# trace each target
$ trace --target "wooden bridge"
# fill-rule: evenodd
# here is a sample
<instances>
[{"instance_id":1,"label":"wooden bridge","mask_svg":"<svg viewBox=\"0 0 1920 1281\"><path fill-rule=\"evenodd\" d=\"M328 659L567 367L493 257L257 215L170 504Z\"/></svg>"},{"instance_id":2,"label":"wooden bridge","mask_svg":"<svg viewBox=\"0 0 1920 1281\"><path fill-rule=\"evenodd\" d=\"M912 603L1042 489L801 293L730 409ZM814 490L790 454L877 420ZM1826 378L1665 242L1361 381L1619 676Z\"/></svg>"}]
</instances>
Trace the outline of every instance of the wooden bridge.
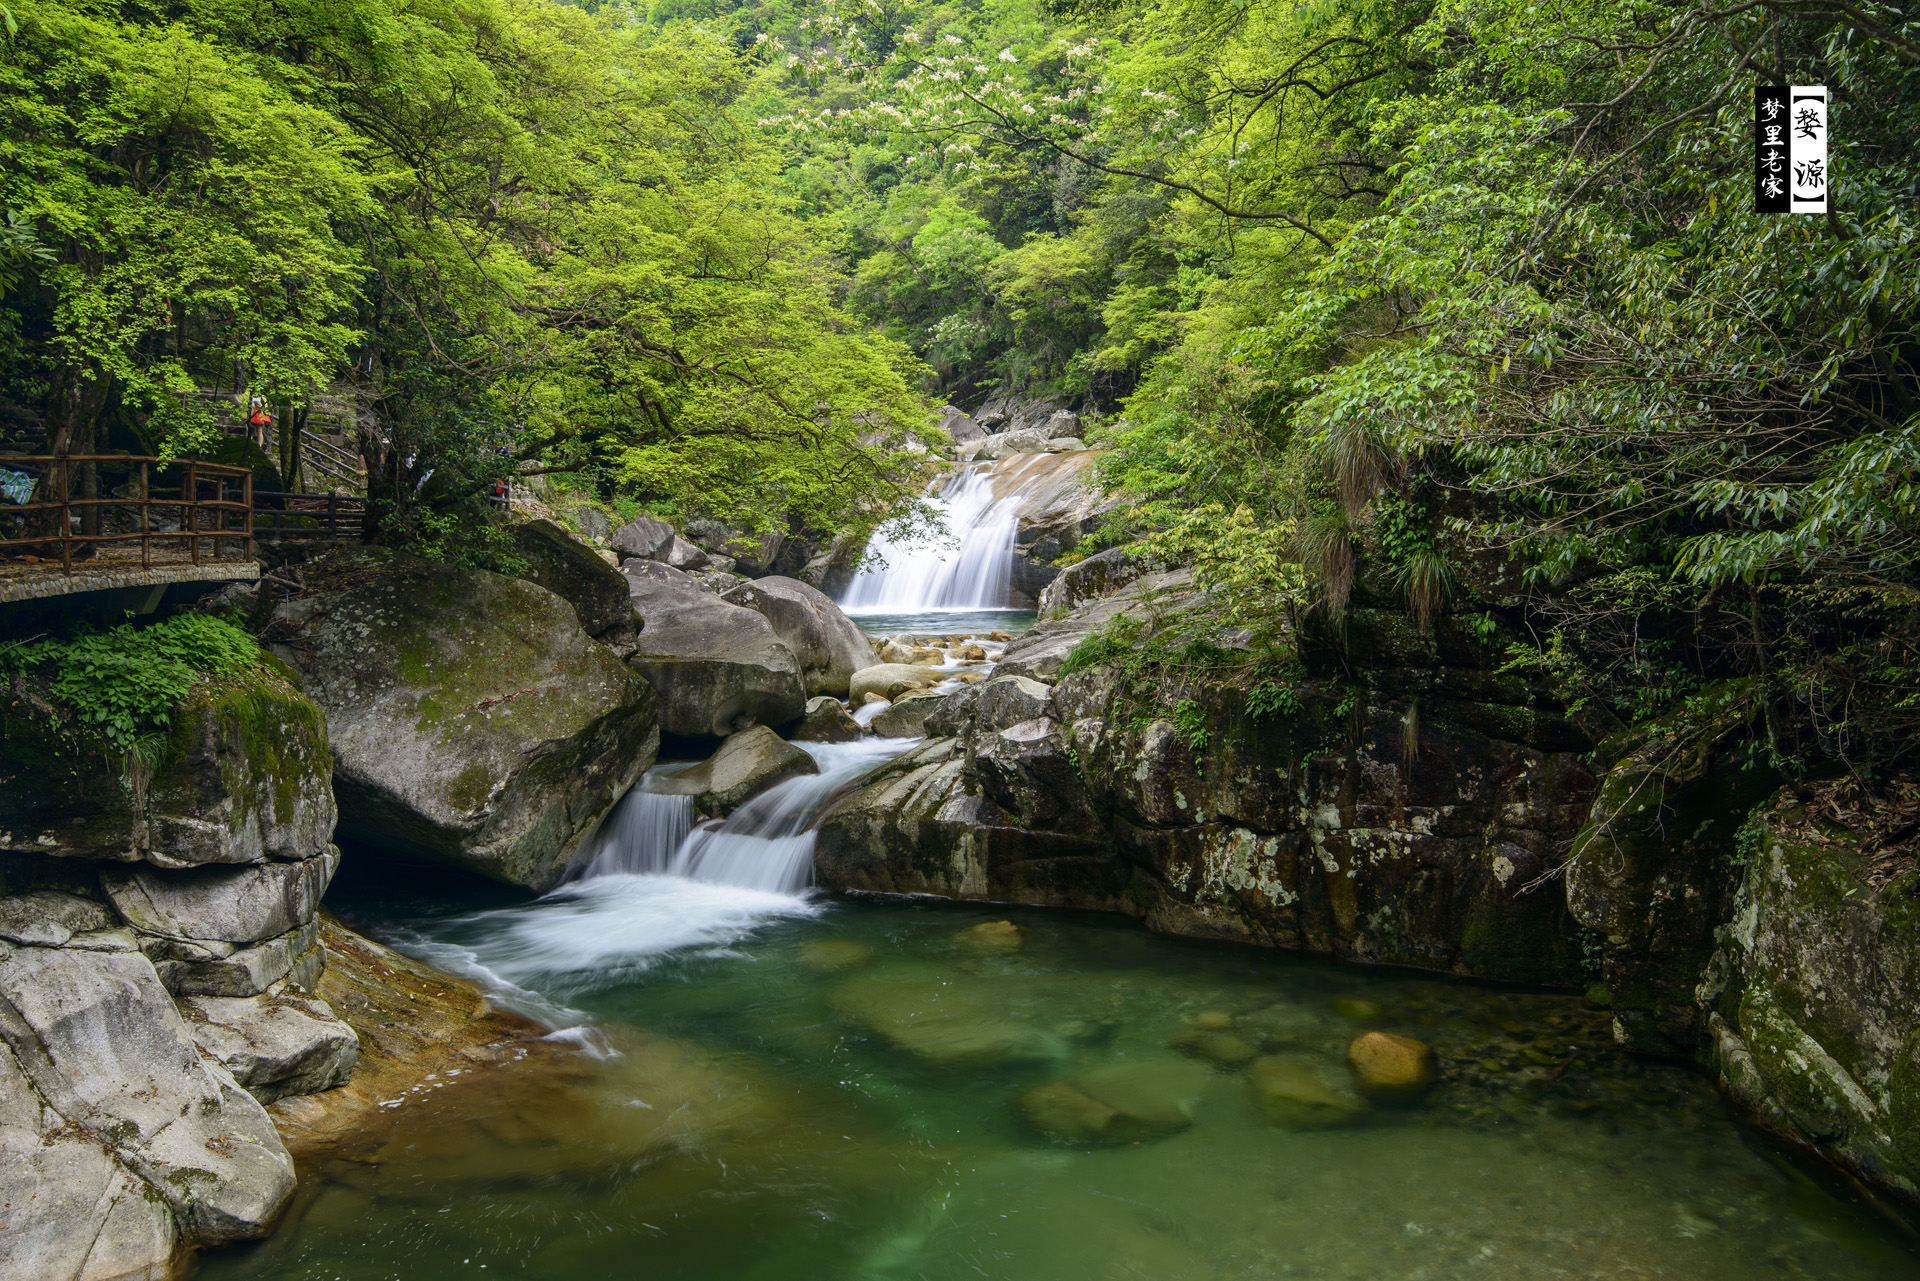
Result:
<instances>
[{"instance_id":1,"label":"wooden bridge","mask_svg":"<svg viewBox=\"0 0 1920 1281\"><path fill-rule=\"evenodd\" d=\"M0 504L0 604L76 593L143 589L135 612L156 607L167 584L258 578L256 547L260 541L359 540L364 528L364 501L354 497L255 490L250 469L189 459L169 460L134 455L0 455L0 467L34 478L34 493L27 503ZM91 471L96 492L103 480L127 477L109 493L75 496L77 482Z\"/></svg>"}]
</instances>

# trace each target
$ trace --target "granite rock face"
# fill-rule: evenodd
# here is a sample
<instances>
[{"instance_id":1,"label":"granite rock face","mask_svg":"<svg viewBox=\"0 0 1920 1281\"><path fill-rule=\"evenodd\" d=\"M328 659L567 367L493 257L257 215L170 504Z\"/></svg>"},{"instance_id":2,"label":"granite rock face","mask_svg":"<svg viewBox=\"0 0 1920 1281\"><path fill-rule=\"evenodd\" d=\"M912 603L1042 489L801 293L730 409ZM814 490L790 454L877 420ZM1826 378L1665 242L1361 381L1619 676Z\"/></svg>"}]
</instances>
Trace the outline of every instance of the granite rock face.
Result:
<instances>
[{"instance_id":1,"label":"granite rock face","mask_svg":"<svg viewBox=\"0 0 1920 1281\"><path fill-rule=\"evenodd\" d=\"M1697 995L1706 1023L1707 1057L1729 1093L1770 1128L1912 1202L1920 1201L1920 877L1911 825L1920 814L1920 784L1898 779L1876 803L1849 781L1813 785L1804 800L1786 789L1771 799L1750 827L1749 860Z\"/></svg>"},{"instance_id":2,"label":"granite rock face","mask_svg":"<svg viewBox=\"0 0 1920 1281\"><path fill-rule=\"evenodd\" d=\"M583 629L573 606L536 584L493 574L394 560L369 581L281 606L310 693L325 710L334 751L342 835L361 845L454 864L515 885L543 891L558 881L577 845L657 754L658 716L652 690Z\"/></svg>"},{"instance_id":3,"label":"granite rock face","mask_svg":"<svg viewBox=\"0 0 1920 1281\"><path fill-rule=\"evenodd\" d=\"M358 1036L326 1003L284 983L254 997L184 997L178 1004L196 1044L231 1074L238 1084L264 1105L288 1096L314 1094L346 1083L358 1059Z\"/></svg>"},{"instance_id":4,"label":"granite rock face","mask_svg":"<svg viewBox=\"0 0 1920 1281\"><path fill-rule=\"evenodd\" d=\"M854 672L872 663L872 649L865 635L827 595L802 581L780 576L768 576L746 582L722 595L723 601L761 613L798 662L804 690L809 697L823 694L846 695Z\"/></svg>"},{"instance_id":5,"label":"granite rock face","mask_svg":"<svg viewBox=\"0 0 1920 1281\"><path fill-rule=\"evenodd\" d=\"M1586 819L1596 784L1578 750L1590 745L1536 689L1475 664L1458 637L1425 638L1389 619L1359 620L1358 641L1370 648L1369 688L1356 692L1335 676L1314 674L1312 649L1283 711L1250 707L1249 690L1230 682L1193 681L1175 694L1131 689L1116 668L1099 667L1060 677L1067 655L1108 620L1150 601L1170 610L1193 598L1190 576L1179 572L1143 576L1015 640L992 680L949 696L925 728L936 737L870 776L824 815L815 854L823 884L1125 912L1166 933L1247 942L1508 980L1572 984L1583 975L1579 928L1560 894L1528 891L1560 867Z\"/></svg>"},{"instance_id":6,"label":"granite rock face","mask_svg":"<svg viewBox=\"0 0 1920 1281\"><path fill-rule=\"evenodd\" d=\"M616 569L591 548L551 521L539 519L512 527L514 549L528 567L526 578L572 604L582 627L589 635L614 649L621 656L630 651L636 632L634 613L625 582Z\"/></svg>"},{"instance_id":7,"label":"granite rock face","mask_svg":"<svg viewBox=\"0 0 1920 1281\"><path fill-rule=\"evenodd\" d=\"M0 1089L14 1104L1 1124L10 1132L47 1132L63 1126L87 1136L114 1168L107 1172L88 1153L69 1173L112 1192L137 1179L142 1193L170 1211L179 1240L218 1241L263 1235L288 1199L295 1183L291 1161L260 1104L241 1089L224 1069L205 1062L148 959L138 954L10 946L0 961L0 1037L10 1051L0 1073L16 1080ZM10 1165L0 1173L8 1203L32 1202L44 1191L47 1169ZM158 1248L168 1234L143 1214L133 1228L146 1248ZM118 1198L92 1212L117 1230ZM77 1224L64 1229L85 1238Z\"/></svg>"},{"instance_id":8,"label":"granite rock face","mask_svg":"<svg viewBox=\"0 0 1920 1281\"><path fill-rule=\"evenodd\" d=\"M798 660L765 616L754 610L727 602L690 577L663 564L635 561L623 565L632 599L644 622L630 665L656 690L661 726L667 733L690 737L723 737L754 725L781 725L800 716L807 700Z\"/></svg>"}]
</instances>

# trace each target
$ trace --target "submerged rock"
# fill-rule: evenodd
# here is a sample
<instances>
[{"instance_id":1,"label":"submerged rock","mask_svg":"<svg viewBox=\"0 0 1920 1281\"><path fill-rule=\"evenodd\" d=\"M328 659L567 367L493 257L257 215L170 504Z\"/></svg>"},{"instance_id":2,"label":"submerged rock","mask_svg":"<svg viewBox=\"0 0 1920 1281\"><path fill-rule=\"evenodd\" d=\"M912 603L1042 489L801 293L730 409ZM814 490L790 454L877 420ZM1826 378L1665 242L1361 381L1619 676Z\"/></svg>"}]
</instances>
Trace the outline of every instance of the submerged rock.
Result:
<instances>
[{"instance_id":1,"label":"submerged rock","mask_svg":"<svg viewBox=\"0 0 1920 1281\"><path fill-rule=\"evenodd\" d=\"M809 700L801 722L792 732L791 737L797 741L834 743L858 741L863 735L862 728L840 700L828 695L822 695Z\"/></svg>"},{"instance_id":2,"label":"submerged rock","mask_svg":"<svg viewBox=\"0 0 1920 1281\"><path fill-rule=\"evenodd\" d=\"M1259 1054L1259 1049L1247 1038L1231 1032L1210 1030L1199 1028L1182 1036L1174 1042L1176 1048L1228 1067L1238 1067L1253 1061Z\"/></svg>"},{"instance_id":3,"label":"submerged rock","mask_svg":"<svg viewBox=\"0 0 1920 1281\"><path fill-rule=\"evenodd\" d=\"M969 950L986 953L1008 953L1020 950L1025 943L1026 930L1010 921L982 922L953 934L954 943Z\"/></svg>"},{"instance_id":4,"label":"submerged rock","mask_svg":"<svg viewBox=\"0 0 1920 1281\"><path fill-rule=\"evenodd\" d=\"M727 814L758 794L791 777L819 773L818 765L807 752L791 745L766 726L756 726L730 736L712 756L694 766L651 784L649 789L666 794L693 796L697 809L714 816Z\"/></svg>"},{"instance_id":5,"label":"submerged rock","mask_svg":"<svg viewBox=\"0 0 1920 1281\"><path fill-rule=\"evenodd\" d=\"M1372 1098L1400 1101L1416 1098L1430 1087L1437 1078L1437 1067L1432 1047L1419 1040L1386 1032L1372 1031L1355 1038L1347 1050L1347 1060L1361 1091Z\"/></svg>"},{"instance_id":6,"label":"submerged rock","mask_svg":"<svg viewBox=\"0 0 1920 1281\"><path fill-rule=\"evenodd\" d=\"M307 688L326 711L342 813L340 833L363 845L456 864L509 883L543 891L557 882L577 846L656 754L659 729L652 690L584 631L572 606L543 587L493 574L368 556L372 581L302 601Z\"/></svg>"},{"instance_id":7,"label":"submerged rock","mask_svg":"<svg viewBox=\"0 0 1920 1281\"><path fill-rule=\"evenodd\" d=\"M677 570L649 562L630 562L622 567L643 624L631 665L658 693L661 725L666 732L689 737L723 737L754 725L781 725L802 715L806 698L797 659L761 613L726 602Z\"/></svg>"},{"instance_id":8,"label":"submerged rock","mask_svg":"<svg viewBox=\"0 0 1920 1281\"><path fill-rule=\"evenodd\" d=\"M1113 1143L1140 1142L1173 1133L1189 1126L1208 1075L1205 1069L1175 1060L1120 1064L1091 1070L1039 1086L1022 1094L1016 1102L1026 1119L1044 1134L1067 1141Z\"/></svg>"},{"instance_id":9,"label":"submerged rock","mask_svg":"<svg viewBox=\"0 0 1920 1281\"><path fill-rule=\"evenodd\" d=\"M1057 1034L1009 1016L986 991L954 983L946 973L928 968L900 966L870 972L840 985L830 995L837 1012L884 1038L895 1047L928 1063L951 1068L976 1068L1011 1063L1051 1061L1065 1056L1068 1044Z\"/></svg>"},{"instance_id":10,"label":"submerged rock","mask_svg":"<svg viewBox=\"0 0 1920 1281\"><path fill-rule=\"evenodd\" d=\"M1279 1123L1293 1129L1314 1129L1345 1125L1357 1120L1366 1110L1366 1102L1352 1091L1341 1072L1319 1057L1301 1054L1285 1054L1259 1058L1252 1065L1248 1078L1254 1097L1266 1114Z\"/></svg>"},{"instance_id":11,"label":"submerged rock","mask_svg":"<svg viewBox=\"0 0 1920 1281\"><path fill-rule=\"evenodd\" d=\"M833 939L811 941L802 947L799 954L800 963L819 973L830 974L846 971L867 963L872 959L872 948L858 940Z\"/></svg>"},{"instance_id":12,"label":"submerged rock","mask_svg":"<svg viewBox=\"0 0 1920 1281\"><path fill-rule=\"evenodd\" d=\"M721 599L761 614L799 662L803 686L808 695L847 695L854 672L870 665L872 652L865 635L829 596L809 585L793 578L771 575L746 582L726 592Z\"/></svg>"}]
</instances>

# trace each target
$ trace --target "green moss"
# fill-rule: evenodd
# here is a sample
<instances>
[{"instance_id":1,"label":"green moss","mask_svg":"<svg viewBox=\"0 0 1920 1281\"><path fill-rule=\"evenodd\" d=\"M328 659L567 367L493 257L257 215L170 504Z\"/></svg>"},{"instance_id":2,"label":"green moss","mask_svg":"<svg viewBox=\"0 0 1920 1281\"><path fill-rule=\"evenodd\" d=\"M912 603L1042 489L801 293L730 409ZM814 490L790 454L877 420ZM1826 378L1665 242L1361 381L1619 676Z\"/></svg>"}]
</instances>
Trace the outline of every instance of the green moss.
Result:
<instances>
[{"instance_id":1,"label":"green moss","mask_svg":"<svg viewBox=\"0 0 1920 1281\"><path fill-rule=\"evenodd\" d=\"M490 795L494 782L494 772L485 761L476 759L468 763L461 771L450 786L449 796L455 805L467 810L478 809Z\"/></svg>"}]
</instances>

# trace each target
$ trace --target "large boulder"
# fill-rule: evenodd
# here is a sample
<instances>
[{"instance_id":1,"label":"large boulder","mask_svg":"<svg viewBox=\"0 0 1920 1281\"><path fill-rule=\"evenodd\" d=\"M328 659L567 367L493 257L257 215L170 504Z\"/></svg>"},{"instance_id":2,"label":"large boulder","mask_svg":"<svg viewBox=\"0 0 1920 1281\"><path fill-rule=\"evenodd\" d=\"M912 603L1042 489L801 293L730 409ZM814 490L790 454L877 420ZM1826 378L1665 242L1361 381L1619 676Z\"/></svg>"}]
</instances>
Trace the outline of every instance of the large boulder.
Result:
<instances>
[{"instance_id":1,"label":"large boulder","mask_svg":"<svg viewBox=\"0 0 1920 1281\"><path fill-rule=\"evenodd\" d=\"M513 527L514 550L527 567L525 577L572 604L586 633L620 651L626 651L633 643L636 622L624 578L597 552L551 521L538 519Z\"/></svg>"},{"instance_id":2,"label":"large boulder","mask_svg":"<svg viewBox=\"0 0 1920 1281\"><path fill-rule=\"evenodd\" d=\"M646 560L662 559L677 537L672 525L654 518L641 517L615 531L610 538L611 547L623 558L636 558Z\"/></svg>"},{"instance_id":3,"label":"large boulder","mask_svg":"<svg viewBox=\"0 0 1920 1281\"><path fill-rule=\"evenodd\" d=\"M225 679L200 683L170 715L166 737L151 768L125 758L78 726L27 676L16 680L0 714L0 849L89 860L144 861L166 867L307 857L326 845L336 820L327 729L321 710L294 685L289 672L269 657L257 666Z\"/></svg>"},{"instance_id":4,"label":"large boulder","mask_svg":"<svg viewBox=\"0 0 1920 1281\"><path fill-rule=\"evenodd\" d=\"M1697 993L1707 1017L1709 1057L1728 1093L1768 1127L1798 1144L1813 1147L1855 1173L1912 1199L1920 1196L1920 870L1917 866L1920 783L1893 779L1876 798L1846 779L1781 791L1749 822L1746 865L1719 948Z\"/></svg>"},{"instance_id":5,"label":"large boulder","mask_svg":"<svg viewBox=\"0 0 1920 1281\"><path fill-rule=\"evenodd\" d=\"M373 580L283 605L275 615L299 626L294 651L308 671L307 688L326 711L335 755L342 836L369 847L455 864L515 885L543 891L558 881L575 849L657 753L658 717L653 691L585 632L571 604L536 584L484 572L395 560Z\"/></svg>"},{"instance_id":6,"label":"large boulder","mask_svg":"<svg viewBox=\"0 0 1920 1281\"><path fill-rule=\"evenodd\" d=\"M709 552L732 560L736 569L746 576L757 576L768 573L774 568L786 540L786 534L778 529L752 534L725 522L708 519L699 519L688 523L686 530L687 536Z\"/></svg>"},{"instance_id":7,"label":"large boulder","mask_svg":"<svg viewBox=\"0 0 1920 1281\"><path fill-rule=\"evenodd\" d=\"M630 665L657 691L662 729L669 733L691 737L726 736L751 726L785 724L804 711L806 697L798 661L763 614L723 600L681 572L653 562L629 562L621 568L644 624Z\"/></svg>"},{"instance_id":8,"label":"large boulder","mask_svg":"<svg viewBox=\"0 0 1920 1281\"><path fill-rule=\"evenodd\" d=\"M1059 611L1069 611L1089 601L1109 595L1147 573L1144 559L1121 548L1111 548L1087 557L1065 568L1043 589L1038 599L1038 610L1045 617Z\"/></svg>"},{"instance_id":9,"label":"large boulder","mask_svg":"<svg viewBox=\"0 0 1920 1281\"><path fill-rule=\"evenodd\" d=\"M987 432L966 412L952 405L943 407L940 429L946 432L956 446L985 439Z\"/></svg>"},{"instance_id":10,"label":"large boulder","mask_svg":"<svg viewBox=\"0 0 1920 1281\"><path fill-rule=\"evenodd\" d=\"M741 584L721 596L725 602L753 610L765 617L781 641L791 650L800 666L803 685L808 695L847 695L853 674L871 663L873 651L868 639L838 605L821 591L796 579L779 576L767 576Z\"/></svg>"},{"instance_id":11,"label":"large boulder","mask_svg":"<svg viewBox=\"0 0 1920 1281\"><path fill-rule=\"evenodd\" d=\"M754 796L789 778L820 772L812 756L782 739L767 726L753 726L729 737L712 756L698 764L651 784L649 790L666 794L693 796L697 810L716 816L731 812Z\"/></svg>"},{"instance_id":12,"label":"large boulder","mask_svg":"<svg viewBox=\"0 0 1920 1281\"><path fill-rule=\"evenodd\" d=\"M945 696L928 693L916 693L904 697L875 716L868 725L879 738L906 739L925 737L927 720L944 702Z\"/></svg>"},{"instance_id":13,"label":"large boulder","mask_svg":"<svg viewBox=\"0 0 1920 1281\"><path fill-rule=\"evenodd\" d=\"M124 1204L130 1175L150 1204L169 1211L180 1235L191 1241L212 1242L264 1235L294 1190L293 1165L265 1111L226 1071L204 1060L149 961L139 954L8 946L0 954L0 1036L9 1052L0 1058L0 1134L16 1144L18 1135L57 1128L84 1140L112 1164L103 1167L92 1153L70 1150L67 1170L36 1160L0 1162L0 1200L10 1207L7 1237L24 1228L30 1251L51 1253L45 1217L63 1200L62 1173L101 1188L102 1204L83 1209L61 1227L80 1240L105 1227L117 1236L116 1251L158 1248L169 1234L147 1213ZM168 1261L163 1254L148 1265L160 1276ZM9 1275L86 1275L78 1270ZM23 1099L19 1079L32 1083Z\"/></svg>"},{"instance_id":14,"label":"large boulder","mask_svg":"<svg viewBox=\"0 0 1920 1281\"><path fill-rule=\"evenodd\" d=\"M794 741L835 743L857 741L863 736L862 727L851 715L841 701L830 696L822 695L808 700L802 721L792 733Z\"/></svg>"}]
</instances>

